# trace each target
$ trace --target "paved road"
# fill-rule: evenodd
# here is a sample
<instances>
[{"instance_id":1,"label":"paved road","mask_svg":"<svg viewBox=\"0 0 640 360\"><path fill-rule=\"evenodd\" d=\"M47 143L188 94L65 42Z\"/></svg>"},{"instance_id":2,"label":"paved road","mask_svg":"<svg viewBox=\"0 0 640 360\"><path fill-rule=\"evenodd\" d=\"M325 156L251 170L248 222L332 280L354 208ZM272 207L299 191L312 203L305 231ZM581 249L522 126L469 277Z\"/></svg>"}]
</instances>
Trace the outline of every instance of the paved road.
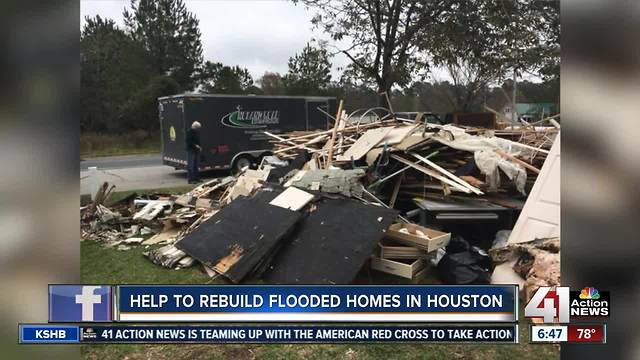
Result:
<instances>
[{"instance_id":1,"label":"paved road","mask_svg":"<svg viewBox=\"0 0 640 360\"><path fill-rule=\"evenodd\" d=\"M186 175L186 171L176 170L169 166L162 165L160 154L154 154L152 155L137 155L97 158L93 159L86 159L81 161L80 170L81 194L87 194L91 193L93 187L106 181L112 184L116 185L116 191L159 188L182 186L187 185ZM223 176L227 176L228 172L215 171L201 174L204 179ZM96 178L94 182L87 168L95 165L98 169Z\"/></svg>"}]
</instances>

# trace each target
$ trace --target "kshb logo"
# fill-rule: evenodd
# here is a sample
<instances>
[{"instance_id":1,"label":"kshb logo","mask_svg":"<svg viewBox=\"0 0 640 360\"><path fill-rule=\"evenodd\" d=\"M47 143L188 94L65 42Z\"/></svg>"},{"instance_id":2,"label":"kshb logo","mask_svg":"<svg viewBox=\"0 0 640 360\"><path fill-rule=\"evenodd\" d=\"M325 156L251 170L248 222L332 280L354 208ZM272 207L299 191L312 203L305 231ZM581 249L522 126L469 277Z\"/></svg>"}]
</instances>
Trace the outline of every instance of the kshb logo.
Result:
<instances>
[{"instance_id":1,"label":"kshb logo","mask_svg":"<svg viewBox=\"0 0 640 360\"><path fill-rule=\"evenodd\" d=\"M111 321L112 317L111 304L111 286L79 285L49 285L49 322L100 322Z\"/></svg>"}]
</instances>

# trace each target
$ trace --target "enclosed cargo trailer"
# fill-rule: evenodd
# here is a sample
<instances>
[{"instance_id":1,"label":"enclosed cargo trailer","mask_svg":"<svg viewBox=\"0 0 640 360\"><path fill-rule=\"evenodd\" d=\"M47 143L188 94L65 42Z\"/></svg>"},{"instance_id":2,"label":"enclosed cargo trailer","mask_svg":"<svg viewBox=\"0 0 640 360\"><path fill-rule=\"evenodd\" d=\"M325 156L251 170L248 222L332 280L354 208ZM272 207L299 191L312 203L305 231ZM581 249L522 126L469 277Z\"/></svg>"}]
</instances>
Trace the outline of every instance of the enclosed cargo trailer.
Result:
<instances>
[{"instance_id":1,"label":"enclosed cargo trailer","mask_svg":"<svg viewBox=\"0 0 640 360\"><path fill-rule=\"evenodd\" d=\"M265 131L275 134L296 131L329 129L330 118L321 111L334 115L336 111L336 97L269 96L188 94L159 97L159 114L162 144L162 153L163 163L178 169L185 169L187 164L185 141L186 132L195 120L203 124L200 133L202 151L201 153L200 170L239 168L260 162L261 157L270 154L271 145Z\"/></svg>"}]
</instances>

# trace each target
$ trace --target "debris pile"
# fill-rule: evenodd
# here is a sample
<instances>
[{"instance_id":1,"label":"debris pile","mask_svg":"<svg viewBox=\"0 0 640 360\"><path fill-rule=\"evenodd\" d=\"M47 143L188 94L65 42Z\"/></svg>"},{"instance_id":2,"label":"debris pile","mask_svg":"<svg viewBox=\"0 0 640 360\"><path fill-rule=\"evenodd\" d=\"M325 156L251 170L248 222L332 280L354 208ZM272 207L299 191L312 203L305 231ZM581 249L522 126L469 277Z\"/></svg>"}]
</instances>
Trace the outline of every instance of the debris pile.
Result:
<instances>
[{"instance_id":1,"label":"debris pile","mask_svg":"<svg viewBox=\"0 0 640 360\"><path fill-rule=\"evenodd\" d=\"M130 197L109 205L110 190L106 184L92 203L82 209L82 239L91 239L123 250L137 245L146 246L145 256L158 265L170 268L181 268L200 263L210 276L221 275L235 283L256 279L277 284L349 284L367 262L374 269L416 281L422 279L429 265L443 260L442 269L480 266L483 272L466 278L469 283L488 282L491 267L484 264L489 258L468 245L460 255L450 251L451 231L437 222L446 216L427 223L423 215L437 205L451 211L465 209L464 216L472 212L476 218L484 210L517 210L533 186L551 148L553 131L537 132L536 128L492 130L428 123L420 118L404 119L389 114L369 123L340 111L330 130L280 134L264 133L272 139L272 155L264 158L258 169L245 169L237 176L211 180L182 195L174 196L158 194L144 198ZM520 272L534 284L540 283L544 264L535 260L536 250L530 249L534 260L520 263ZM456 282L451 274L443 274L447 281ZM465 263L470 255L474 263ZM410 220L419 214L420 220Z\"/></svg>"},{"instance_id":2,"label":"debris pile","mask_svg":"<svg viewBox=\"0 0 640 360\"><path fill-rule=\"evenodd\" d=\"M526 299L530 299L531 295L536 292L539 287L551 287L560 285L560 239L556 237L554 238L542 238L520 243L497 244L488 252L494 262L512 270L515 276L519 276L518 283L522 285Z\"/></svg>"}]
</instances>

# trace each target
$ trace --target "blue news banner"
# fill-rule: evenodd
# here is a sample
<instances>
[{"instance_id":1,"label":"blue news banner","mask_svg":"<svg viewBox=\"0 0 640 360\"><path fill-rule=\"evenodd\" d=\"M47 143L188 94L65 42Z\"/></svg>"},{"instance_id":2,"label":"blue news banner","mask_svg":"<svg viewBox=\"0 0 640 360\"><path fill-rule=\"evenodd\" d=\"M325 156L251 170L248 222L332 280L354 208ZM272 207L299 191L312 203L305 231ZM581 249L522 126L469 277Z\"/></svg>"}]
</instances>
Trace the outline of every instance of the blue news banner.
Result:
<instances>
[{"instance_id":1,"label":"blue news banner","mask_svg":"<svg viewBox=\"0 0 640 360\"><path fill-rule=\"evenodd\" d=\"M117 287L117 321L172 322L170 321L215 322L513 322L517 320L517 287L512 285L502 286L291 286L149 286L123 285Z\"/></svg>"}]
</instances>

